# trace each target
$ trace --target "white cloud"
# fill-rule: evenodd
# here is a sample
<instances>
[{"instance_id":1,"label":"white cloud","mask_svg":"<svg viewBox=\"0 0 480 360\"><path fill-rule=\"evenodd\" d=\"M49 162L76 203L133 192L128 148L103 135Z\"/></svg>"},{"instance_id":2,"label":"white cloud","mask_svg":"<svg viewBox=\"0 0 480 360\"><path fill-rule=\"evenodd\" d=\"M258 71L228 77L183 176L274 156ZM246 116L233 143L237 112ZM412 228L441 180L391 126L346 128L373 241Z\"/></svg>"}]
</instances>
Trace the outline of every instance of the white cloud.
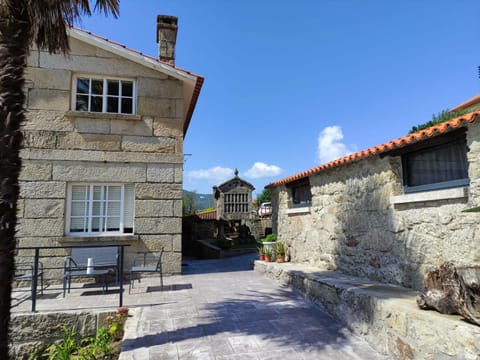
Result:
<instances>
[{"instance_id":1,"label":"white cloud","mask_svg":"<svg viewBox=\"0 0 480 360\"><path fill-rule=\"evenodd\" d=\"M339 158L349 154L355 151L354 147L350 148L340 141L344 138L341 127L337 126L328 126L322 130L318 138L318 158L321 164L323 164Z\"/></svg>"},{"instance_id":2,"label":"white cloud","mask_svg":"<svg viewBox=\"0 0 480 360\"><path fill-rule=\"evenodd\" d=\"M275 165L268 165L262 162L255 162L253 166L248 170L245 172L245 176L255 179L258 178L265 178L270 177L277 176L282 173L283 170L279 167Z\"/></svg>"},{"instance_id":3,"label":"white cloud","mask_svg":"<svg viewBox=\"0 0 480 360\"><path fill-rule=\"evenodd\" d=\"M219 182L226 180L234 176L234 170L229 168L225 168L220 166L216 166L209 169L195 170L189 171L186 176L190 179L202 179L211 180Z\"/></svg>"}]
</instances>

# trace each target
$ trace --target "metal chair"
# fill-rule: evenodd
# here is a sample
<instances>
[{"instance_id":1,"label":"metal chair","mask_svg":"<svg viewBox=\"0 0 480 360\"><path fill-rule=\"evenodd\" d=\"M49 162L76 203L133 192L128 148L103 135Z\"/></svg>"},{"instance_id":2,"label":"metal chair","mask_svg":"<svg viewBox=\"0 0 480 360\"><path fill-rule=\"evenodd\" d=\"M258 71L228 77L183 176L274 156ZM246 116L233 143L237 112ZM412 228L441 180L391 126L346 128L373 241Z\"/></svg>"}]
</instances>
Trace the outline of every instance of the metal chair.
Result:
<instances>
[{"instance_id":1,"label":"metal chair","mask_svg":"<svg viewBox=\"0 0 480 360\"><path fill-rule=\"evenodd\" d=\"M133 265L130 270L129 294L134 286L135 276L136 274L147 273L154 273L158 272L160 276L160 285L163 290L163 281L162 266L161 261L164 250L163 247L160 251L158 256L151 254L145 253L141 256L134 258ZM141 279L139 275L138 280L140 284ZM142 265L138 265L141 260Z\"/></svg>"},{"instance_id":2,"label":"metal chair","mask_svg":"<svg viewBox=\"0 0 480 360\"><path fill-rule=\"evenodd\" d=\"M28 264L22 263L24 264L17 264L15 270L15 281L31 281L31 288L32 294L36 289L33 288L34 282L33 283L34 271L34 265L27 263ZM43 278L43 265L40 261L37 275L40 279L40 290L42 296L43 294L44 283Z\"/></svg>"}]
</instances>

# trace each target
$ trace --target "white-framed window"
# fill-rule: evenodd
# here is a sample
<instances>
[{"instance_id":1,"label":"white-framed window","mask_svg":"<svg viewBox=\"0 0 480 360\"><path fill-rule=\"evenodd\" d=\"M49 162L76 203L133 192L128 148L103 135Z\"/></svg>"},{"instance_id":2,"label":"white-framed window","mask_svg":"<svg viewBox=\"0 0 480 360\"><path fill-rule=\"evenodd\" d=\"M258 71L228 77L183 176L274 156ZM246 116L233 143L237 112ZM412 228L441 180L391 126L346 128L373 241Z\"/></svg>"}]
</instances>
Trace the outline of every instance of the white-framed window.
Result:
<instances>
[{"instance_id":1,"label":"white-framed window","mask_svg":"<svg viewBox=\"0 0 480 360\"><path fill-rule=\"evenodd\" d=\"M67 235L75 235L79 236L98 235L133 234L134 230L134 184L126 184L110 183L106 184L96 183L69 183L67 190L67 212L66 231Z\"/></svg>"},{"instance_id":2,"label":"white-framed window","mask_svg":"<svg viewBox=\"0 0 480 360\"><path fill-rule=\"evenodd\" d=\"M131 79L111 78L104 78L96 76L76 75L73 80L73 97L72 102L74 111L126 114L135 114L136 110L135 81Z\"/></svg>"},{"instance_id":3,"label":"white-framed window","mask_svg":"<svg viewBox=\"0 0 480 360\"><path fill-rule=\"evenodd\" d=\"M469 185L467 152L467 148L465 134L461 132L439 138L433 143L402 154L402 162L404 189L405 193L417 192L468 186Z\"/></svg>"}]
</instances>

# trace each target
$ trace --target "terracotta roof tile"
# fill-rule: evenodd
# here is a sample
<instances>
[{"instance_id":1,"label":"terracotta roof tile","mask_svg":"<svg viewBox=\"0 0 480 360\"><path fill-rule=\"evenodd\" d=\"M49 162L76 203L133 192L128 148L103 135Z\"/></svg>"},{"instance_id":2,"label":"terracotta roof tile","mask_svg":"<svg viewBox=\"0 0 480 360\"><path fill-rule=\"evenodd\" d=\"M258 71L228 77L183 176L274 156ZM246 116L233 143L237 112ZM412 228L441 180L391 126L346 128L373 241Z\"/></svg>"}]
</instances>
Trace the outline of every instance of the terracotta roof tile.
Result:
<instances>
[{"instance_id":1,"label":"terracotta roof tile","mask_svg":"<svg viewBox=\"0 0 480 360\"><path fill-rule=\"evenodd\" d=\"M459 110L461 110L475 104L480 102L480 94L478 94L473 97L458 105L451 109L449 111L453 112Z\"/></svg>"},{"instance_id":2,"label":"terracotta roof tile","mask_svg":"<svg viewBox=\"0 0 480 360\"><path fill-rule=\"evenodd\" d=\"M212 211L197 213L198 214L194 214L200 218L200 219L205 220L216 220L217 216L217 211L215 210L210 210Z\"/></svg>"},{"instance_id":3,"label":"terracotta roof tile","mask_svg":"<svg viewBox=\"0 0 480 360\"><path fill-rule=\"evenodd\" d=\"M417 132L396 139L374 147L351 154L324 164L279 180L265 186L265 188L273 188L280 185L289 183L299 179L305 178L313 174L318 173L324 170L330 169L367 158L371 156L385 153L389 151L399 149L418 142L423 141L448 132L455 129L466 126L469 123L473 123L478 116L480 120L480 110L472 112Z\"/></svg>"}]
</instances>

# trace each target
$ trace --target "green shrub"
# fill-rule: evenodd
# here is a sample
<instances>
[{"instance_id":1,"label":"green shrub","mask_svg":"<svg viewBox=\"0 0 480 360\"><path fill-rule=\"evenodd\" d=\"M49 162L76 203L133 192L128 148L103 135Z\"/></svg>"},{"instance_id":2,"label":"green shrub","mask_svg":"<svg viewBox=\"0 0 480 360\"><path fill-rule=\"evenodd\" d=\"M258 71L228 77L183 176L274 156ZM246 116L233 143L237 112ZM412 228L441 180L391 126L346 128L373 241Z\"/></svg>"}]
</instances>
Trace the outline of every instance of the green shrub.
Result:
<instances>
[{"instance_id":1,"label":"green shrub","mask_svg":"<svg viewBox=\"0 0 480 360\"><path fill-rule=\"evenodd\" d=\"M97 331L95 337L86 338L82 340L82 347L78 351L80 358L91 359L103 358L107 358L107 359L111 356L112 348L110 344L113 340L108 328L105 326L101 326Z\"/></svg>"},{"instance_id":2,"label":"green shrub","mask_svg":"<svg viewBox=\"0 0 480 360\"><path fill-rule=\"evenodd\" d=\"M261 239L262 242L275 242L277 239L275 234L270 234L265 237L266 238Z\"/></svg>"},{"instance_id":3,"label":"green shrub","mask_svg":"<svg viewBox=\"0 0 480 360\"><path fill-rule=\"evenodd\" d=\"M418 131L423 130L432 126L437 125L444 122L457 117L464 115L470 111L466 110L461 110L450 112L452 111L447 110L443 110L437 114L433 114L431 120L427 122L420 125L414 126L413 126L409 132L409 134L411 134Z\"/></svg>"},{"instance_id":4,"label":"green shrub","mask_svg":"<svg viewBox=\"0 0 480 360\"><path fill-rule=\"evenodd\" d=\"M62 340L57 341L49 346L43 356L49 360L70 360L73 356L74 353L78 350L79 346L79 342L76 331L72 328L73 329L67 329L64 325L63 332L63 336Z\"/></svg>"},{"instance_id":5,"label":"green shrub","mask_svg":"<svg viewBox=\"0 0 480 360\"><path fill-rule=\"evenodd\" d=\"M64 331L63 338L48 347L41 356L49 360L69 360L73 359L84 360L109 359L114 358L112 343L122 339L124 332L124 324L128 316L128 307L119 307L115 315L108 316L106 319L106 326L98 328L95 336L79 339L75 330L64 327ZM31 360L39 359L38 354L32 354Z\"/></svg>"}]
</instances>

